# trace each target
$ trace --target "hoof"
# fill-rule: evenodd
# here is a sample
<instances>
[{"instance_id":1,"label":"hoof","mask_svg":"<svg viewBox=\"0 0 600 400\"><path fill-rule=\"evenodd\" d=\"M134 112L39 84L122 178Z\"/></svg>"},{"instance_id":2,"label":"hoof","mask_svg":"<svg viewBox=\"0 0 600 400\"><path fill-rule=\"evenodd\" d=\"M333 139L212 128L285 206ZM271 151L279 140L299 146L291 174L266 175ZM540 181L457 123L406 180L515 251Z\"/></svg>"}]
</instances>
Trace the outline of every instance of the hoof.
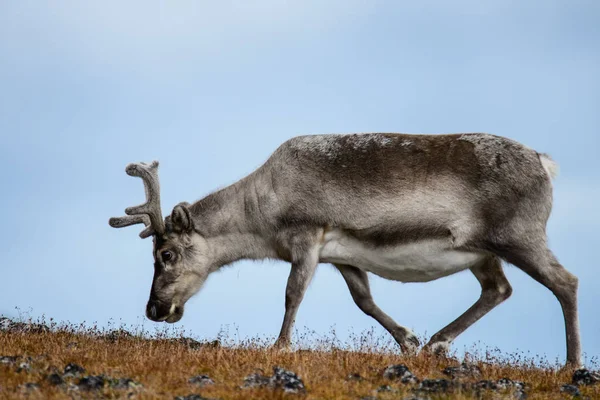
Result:
<instances>
[{"instance_id":1,"label":"hoof","mask_svg":"<svg viewBox=\"0 0 600 400\"><path fill-rule=\"evenodd\" d=\"M450 342L444 341L436 341L438 342L429 343L423 348L423 352L438 356L444 357L447 356L450 350Z\"/></svg>"},{"instance_id":2,"label":"hoof","mask_svg":"<svg viewBox=\"0 0 600 400\"><path fill-rule=\"evenodd\" d=\"M290 343L276 342L275 343L271 348L273 350L284 353L289 353L294 352Z\"/></svg>"},{"instance_id":3,"label":"hoof","mask_svg":"<svg viewBox=\"0 0 600 400\"><path fill-rule=\"evenodd\" d=\"M585 370L585 367L581 361L566 361L565 365L560 368L561 371L566 371L573 372L577 370Z\"/></svg>"},{"instance_id":4,"label":"hoof","mask_svg":"<svg viewBox=\"0 0 600 400\"><path fill-rule=\"evenodd\" d=\"M408 355L416 355L420 346L420 342L416 336L412 332L408 332L405 336L403 340L399 343L403 354Z\"/></svg>"}]
</instances>

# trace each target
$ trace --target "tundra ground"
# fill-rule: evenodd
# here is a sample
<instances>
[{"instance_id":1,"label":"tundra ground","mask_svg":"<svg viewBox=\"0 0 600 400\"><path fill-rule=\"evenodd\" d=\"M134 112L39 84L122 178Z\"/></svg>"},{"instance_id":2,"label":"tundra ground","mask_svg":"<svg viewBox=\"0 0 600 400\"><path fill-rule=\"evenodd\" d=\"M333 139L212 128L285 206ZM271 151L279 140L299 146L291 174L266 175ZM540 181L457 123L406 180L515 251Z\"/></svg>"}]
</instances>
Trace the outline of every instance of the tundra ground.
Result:
<instances>
[{"instance_id":1,"label":"tundra ground","mask_svg":"<svg viewBox=\"0 0 600 400\"><path fill-rule=\"evenodd\" d=\"M555 399L575 398L567 391L579 391L581 398L600 399L600 383L594 383L599 375L590 371L584 371L590 381L561 389L565 384L571 384L574 372L539 358L535 359L518 354L504 355L497 350L467 355L465 359L435 357L423 354L412 357L402 356L390 342L369 332L356 336L348 344L340 344L332 337L314 342L307 349L290 352L275 351L267 347L270 340L230 340L225 335L213 341L198 341L179 335L132 333L123 329L104 331L83 326L50 326L27 323L21 324L4 319L0 332L0 399L26 398L30 399L103 398L173 399L178 396L199 395L194 399L364 399L497 399L502 398ZM305 387L286 386L286 382L272 378L274 366L296 373ZM385 372L387 366L404 364L410 372L404 373L402 368ZM598 369L597 359L587 360L589 369ZM524 390L519 390L518 382L524 382ZM501 382L511 382L508 388Z\"/></svg>"}]
</instances>

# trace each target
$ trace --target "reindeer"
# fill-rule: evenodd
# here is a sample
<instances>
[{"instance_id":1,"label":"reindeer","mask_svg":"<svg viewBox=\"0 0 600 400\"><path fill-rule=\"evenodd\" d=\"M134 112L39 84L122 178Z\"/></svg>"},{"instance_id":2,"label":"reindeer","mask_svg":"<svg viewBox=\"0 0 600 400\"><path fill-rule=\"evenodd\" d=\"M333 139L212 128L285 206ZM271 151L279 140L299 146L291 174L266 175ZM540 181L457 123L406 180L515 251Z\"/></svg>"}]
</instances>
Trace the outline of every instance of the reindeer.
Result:
<instances>
[{"instance_id":1,"label":"reindeer","mask_svg":"<svg viewBox=\"0 0 600 400\"><path fill-rule=\"evenodd\" d=\"M146 312L148 319L173 323L182 318L186 301L197 293L209 275L226 265L242 259L275 259L291 262L291 269L285 293L285 315L275 347L288 349L295 317L303 297L319 263L331 263L341 273L357 306L381 324L395 339L403 352L413 355L420 346L419 339L408 329L398 324L375 304L370 291L368 272L399 282L427 282L469 269L481 285L481 296L468 310L433 336L423 349L434 354L444 354L456 337L511 295L512 289L503 272L502 260L514 265L553 292L562 307L566 329L567 364L581 366L581 356L577 309L578 279L561 265L547 246L546 225L552 206L552 180L558 168L548 155L539 153L513 140L488 134L415 135L384 133L297 136L283 143L262 166L246 177L193 203L179 203L163 221L159 195L158 162L129 164L126 174L143 178L148 202L139 206L127 208L125 217L109 219L110 226L118 228L143 223L146 227L139 236L153 238L154 276Z\"/></svg>"}]
</instances>

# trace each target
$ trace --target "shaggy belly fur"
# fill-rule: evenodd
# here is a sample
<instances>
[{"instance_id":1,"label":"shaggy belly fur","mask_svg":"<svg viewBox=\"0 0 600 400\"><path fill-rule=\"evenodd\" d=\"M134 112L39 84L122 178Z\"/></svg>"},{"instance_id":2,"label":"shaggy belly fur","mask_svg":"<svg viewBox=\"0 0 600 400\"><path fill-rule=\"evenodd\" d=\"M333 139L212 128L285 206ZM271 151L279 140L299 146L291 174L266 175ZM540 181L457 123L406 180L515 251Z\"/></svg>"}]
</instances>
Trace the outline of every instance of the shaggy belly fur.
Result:
<instances>
[{"instance_id":1,"label":"shaggy belly fur","mask_svg":"<svg viewBox=\"0 0 600 400\"><path fill-rule=\"evenodd\" d=\"M362 242L340 230L332 230L325 234L324 241L320 251L320 262L350 265L375 274L388 279L404 282L425 282L437 279L472 267L483 261L487 256L483 253L453 250L449 239L433 239L401 244L394 246L376 247Z\"/></svg>"}]
</instances>

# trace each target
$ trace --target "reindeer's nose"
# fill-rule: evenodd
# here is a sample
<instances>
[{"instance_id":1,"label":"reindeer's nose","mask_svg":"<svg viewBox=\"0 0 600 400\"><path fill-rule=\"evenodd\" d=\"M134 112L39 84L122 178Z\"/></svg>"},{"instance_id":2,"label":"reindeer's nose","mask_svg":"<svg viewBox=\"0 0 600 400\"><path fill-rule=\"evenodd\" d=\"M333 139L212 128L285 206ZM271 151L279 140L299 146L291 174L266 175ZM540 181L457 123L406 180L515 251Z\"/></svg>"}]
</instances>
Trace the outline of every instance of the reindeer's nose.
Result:
<instances>
[{"instance_id":1,"label":"reindeer's nose","mask_svg":"<svg viewBox=\"0 0 600 400\"><path fill-rule=\"evenodd\" d=\"M168 318L171 312L172 305L167 303L162 302L157 300L151 300L147 304L146 311L146 315L150 320L155 321L163 321Z\"/></svg>"}]
</instances>

